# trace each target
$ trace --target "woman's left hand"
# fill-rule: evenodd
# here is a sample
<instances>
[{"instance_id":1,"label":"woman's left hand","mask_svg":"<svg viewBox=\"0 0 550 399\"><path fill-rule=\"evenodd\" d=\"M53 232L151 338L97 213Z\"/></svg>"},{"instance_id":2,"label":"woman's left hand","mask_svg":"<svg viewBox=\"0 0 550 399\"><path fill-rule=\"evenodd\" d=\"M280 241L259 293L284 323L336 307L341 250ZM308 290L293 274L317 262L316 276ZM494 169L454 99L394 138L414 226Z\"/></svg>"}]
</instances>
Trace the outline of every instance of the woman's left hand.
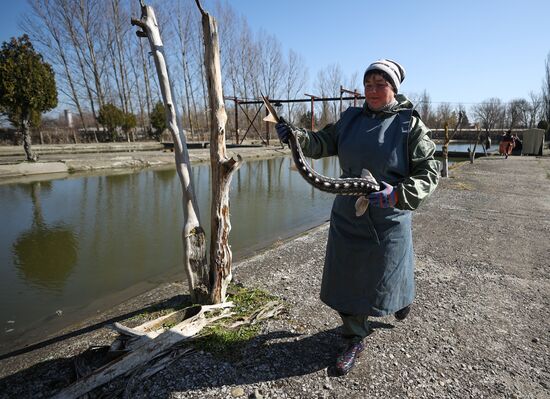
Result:
<instances>
[{"instance_id":1,"label":"woman's left hand","mask_svg":"<svg viewBox=\"0 0 550 399\"><path fill-rule=\"evenodd\" d=\"M385 186L384 190L372 193L368 195L369 204L374 207L385 208L395 207L398 201L398 197L397 193L396 188L383 181L381 183Z\"/></svg>"}]
</instances>

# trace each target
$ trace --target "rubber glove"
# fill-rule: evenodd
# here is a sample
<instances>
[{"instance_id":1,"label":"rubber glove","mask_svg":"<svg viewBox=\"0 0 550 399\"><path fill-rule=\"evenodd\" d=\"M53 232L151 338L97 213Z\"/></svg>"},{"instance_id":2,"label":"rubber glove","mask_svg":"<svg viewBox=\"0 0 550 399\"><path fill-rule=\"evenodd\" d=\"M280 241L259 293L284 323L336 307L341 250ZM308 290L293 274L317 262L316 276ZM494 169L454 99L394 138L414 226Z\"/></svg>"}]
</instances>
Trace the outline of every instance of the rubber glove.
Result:
<instances>
[{"instance_id":1,"label":"rubber glove","mask_svg":"<svg viewBox=\"0 0 550 399\"><path fill-rule=\"evenodd\" d=\"M291 132L291 125L285 122L280 122L275 125L275 127L276 131L281 142L285 144L289 144L289 135Z\"/></svg>"},{"instance_id":2,"label":"rubber glove","mask_svg":"<svg viewBox=\"0 0 550 399\"><path fill-rule=\"evenodd\" d=\"M369 194L368 199L371 206L381 208L386 208L395 207L398 201L398 197L397 193L396 188L383 181L381 182L385 187L383 190Z\"/></svg>"}]
</instances>

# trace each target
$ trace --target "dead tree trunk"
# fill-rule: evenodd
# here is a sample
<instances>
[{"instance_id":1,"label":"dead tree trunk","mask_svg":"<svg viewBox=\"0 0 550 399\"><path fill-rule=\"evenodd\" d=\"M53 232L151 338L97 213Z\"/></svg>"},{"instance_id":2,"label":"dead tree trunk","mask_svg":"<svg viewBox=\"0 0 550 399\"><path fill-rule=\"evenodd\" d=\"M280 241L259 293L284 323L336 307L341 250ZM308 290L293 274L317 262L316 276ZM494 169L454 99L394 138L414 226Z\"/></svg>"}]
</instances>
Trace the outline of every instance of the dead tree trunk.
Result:
<instances>
[{"instance_id":1,"label":"dead tree trunk","mask_svg":"<svg viewBox=\"0 0 550 399\"><path fill-rule=\"evenodd\" d=\"M457 123L453 131L452 135L449 136L448 127L448 122L446 121L444 125L445 133L445 138L444 143L442 147L442 152L443 164L441 172L441 177L448 177L448 149L450 141L453 139L456 133L459 126L461 125L464 114L460 110Z\"/></svg>"},{"instance_id":2,"label":"dead tree trunk","mask_svg":"<svg viewBox=\"0 0 550 399\"><path fill-rule=\"evenodd\" d=\"M477 146L477 145L480 141L481 133L481 128L478 126L476 127L477 131L477 135L473 144L472 142L473 148L474 149L469 151L469 155L470 163L472 164L474 163Z\"/></svg>"},{"instance_id":3,"label":"dead tree trunk","mask_svg":"<svg viewBox=\"0 0 550 399\"><path fill-rule=\"evenodd\" d=\"M182 199L184 218L184 225L182 234L184 250L184 263L189 285L189 289L193 302L202 304L210 302L210 282L206 254L206 247L205 232L199 221L199 212L192 182L192 173L186 144L185 135L179 124L181 120L177 115L177 109L173 100L173 90L170 83L163 45L158 25L153 8L145 5L141 0L141 20L132 19L131 23L143 29L137 32L138 36L148 38L156 68L166 113L167 124L173 138L176 167L182 188Z\"/></svg>"},{"instance_id":4,"label":"dead tree trunk","mask_svg":"<svg viewBox=\"0 0 550 399\"><path fill-rule=\"evenodd\" d=\"M227 158L225 139L225 127L227 119L222 89L220 56L217 23L215 19L201 7L200 0L195 1L202 15L202 23L204 39L205 53L204 58L209 97L210 122L210 151L212 180L210 263L211 287L210 296L212 303L224 302L228 285L232 277L231 271L232 255L228 240L229 232L231 228L229 214L229 192L232 175L240 166L242 161L239 155L238 160Z\"/></svg>"}]
</instances>

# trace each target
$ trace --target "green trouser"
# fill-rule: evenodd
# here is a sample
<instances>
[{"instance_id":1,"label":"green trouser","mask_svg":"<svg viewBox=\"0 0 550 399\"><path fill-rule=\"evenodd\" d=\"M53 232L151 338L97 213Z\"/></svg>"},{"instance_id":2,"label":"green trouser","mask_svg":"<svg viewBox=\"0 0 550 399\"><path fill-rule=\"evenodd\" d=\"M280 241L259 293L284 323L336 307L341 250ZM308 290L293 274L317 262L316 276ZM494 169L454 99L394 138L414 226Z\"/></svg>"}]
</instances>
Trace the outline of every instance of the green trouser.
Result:
<instances>
[{"instance_id":1,"label":"green trouser","mask_svg":"<svg viewBox=\"0 0 550 399\"><path fill-rule=\"evenodd\" d=\"M351 315L339 312L341 318L343 323L343 334L344 338L349 339L362 339L366 337L369 333L370 329L368 320L368 316L364 315Z\"/></svg>"}]
</instances>

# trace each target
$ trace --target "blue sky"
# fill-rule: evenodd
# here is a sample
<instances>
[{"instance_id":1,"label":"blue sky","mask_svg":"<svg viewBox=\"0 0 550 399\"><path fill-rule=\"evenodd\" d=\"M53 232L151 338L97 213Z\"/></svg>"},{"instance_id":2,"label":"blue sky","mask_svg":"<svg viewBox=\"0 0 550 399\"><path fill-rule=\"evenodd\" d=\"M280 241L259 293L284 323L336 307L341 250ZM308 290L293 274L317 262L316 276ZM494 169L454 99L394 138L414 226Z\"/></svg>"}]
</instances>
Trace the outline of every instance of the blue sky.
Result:
<instances>
[{"instance_id":1,"label":"blue sky","mask_svg":"<svg viewBox=\"0 0 550 399\"><path fill-rule=\"evenodd\" d=\"M418 0L414 1L396 0L392 2L365 0L229 0L237 13L245 16L254 32L262 29L278 38L285 50L292 49L302 55L313 80L319 70L335 63L340 65L347 77L356 72L361 75L368 64L377 58L391 58L401 63L408 72L401 90L406 93L418 93L426 89L433 102L474 103L493 97L506 101L520 97L527 98L530 91L540 92L546 58L550 51L550 0L472 0L452 1ZM18 22L27 9L26 0L0 0L2 11L0 18L0 40L5 42L9 37L23 33L18 28Z\"/></svg>"}]
</instances>

